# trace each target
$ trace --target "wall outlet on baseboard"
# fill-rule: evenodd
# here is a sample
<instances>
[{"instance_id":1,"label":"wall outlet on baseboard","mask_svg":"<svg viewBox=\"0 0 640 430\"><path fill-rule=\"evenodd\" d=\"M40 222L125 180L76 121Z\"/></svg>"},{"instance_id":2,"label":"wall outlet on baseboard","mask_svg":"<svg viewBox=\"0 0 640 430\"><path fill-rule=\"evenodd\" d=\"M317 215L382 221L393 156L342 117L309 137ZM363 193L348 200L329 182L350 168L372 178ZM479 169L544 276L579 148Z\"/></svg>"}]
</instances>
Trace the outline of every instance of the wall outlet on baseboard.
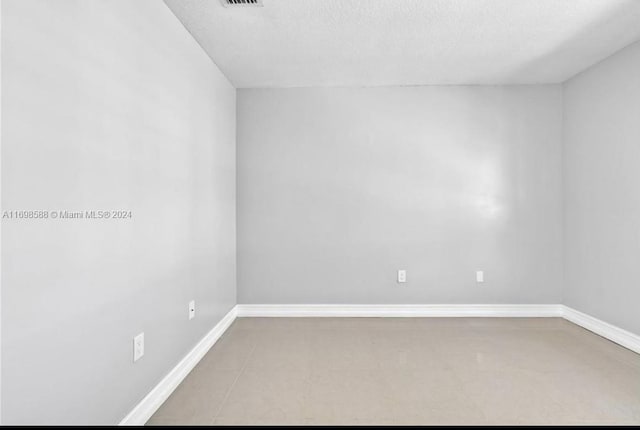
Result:
<instances>
[{"instance_id":1,"label":"wall outlet on baseboard","mask_svg":"<svg viewBox=\"0 0 640 430\"><path fill-rule=\"evenodd\" d=\"M144 354L144 331L133 338L134 354L133 361L135 362L139 360Z\"/></svg>"},{"instance_id":2,"label":"wall outlet on baseboard","mask_svg":"<svg viewBox=\"0 0 640 430\"><path fill-rule=\"evenodd\" d=\"M398 270L397 278L397 282L400 283L406 283L406 279L407 273L406 275L406 270Z\"/></svg>"},{"instance_id":3,"label":"wall outlet on baseboard","mask_svg":"<svg viewBox=\"0 0 640 430\"><path fill-rule=\"evenodd\" d=\"M195 316L195 300L193 300L189 302L189 306L188 307L189 311L188 316L189 320L193 319Z\"/></svg>"}]
</instances>

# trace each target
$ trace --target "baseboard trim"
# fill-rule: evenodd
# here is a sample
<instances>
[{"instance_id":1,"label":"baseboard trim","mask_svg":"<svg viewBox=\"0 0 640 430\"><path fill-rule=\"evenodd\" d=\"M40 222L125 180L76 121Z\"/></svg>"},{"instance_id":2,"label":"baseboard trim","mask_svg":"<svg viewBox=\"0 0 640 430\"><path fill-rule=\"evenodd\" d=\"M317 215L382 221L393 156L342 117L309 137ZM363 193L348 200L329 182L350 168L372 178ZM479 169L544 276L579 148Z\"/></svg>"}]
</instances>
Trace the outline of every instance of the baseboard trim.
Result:
<instances>
[{"instance_id":1,"label":"baseboard trim","mask_svg":"<svg viewBox=\"0 0 640 430\"><path fill-rule=\"evenodd\" d=\"M562 317L562 305L547 304L531 305L515 305L511 304L499 305L401 305L265 305L244 304L236 306L238 317Z\"/></svg>"},{"instance_id":2,"label":"baseboard trim","mask_svg":"<svg viewBox=\"0 0 640 430\"><path fill-rule=\"evenodd\" d=\"M563 305L562 314L563 318L592 332L601 336L626 348L640 354L640 336L586 314L569 307Z\"/></svg>"},{"instance_id":3,"label":"baseboard trim","mask_svg":"<svg viewBox=\"0 0 640 430\"><path fill-rule=\"evenodd\" d=\"M119 424L122 425L144 425L184 379L235 320L237 313L236 306L230 310L214 328L208 333L201 340L132 410Z\"/></svg>"}]
</instances>

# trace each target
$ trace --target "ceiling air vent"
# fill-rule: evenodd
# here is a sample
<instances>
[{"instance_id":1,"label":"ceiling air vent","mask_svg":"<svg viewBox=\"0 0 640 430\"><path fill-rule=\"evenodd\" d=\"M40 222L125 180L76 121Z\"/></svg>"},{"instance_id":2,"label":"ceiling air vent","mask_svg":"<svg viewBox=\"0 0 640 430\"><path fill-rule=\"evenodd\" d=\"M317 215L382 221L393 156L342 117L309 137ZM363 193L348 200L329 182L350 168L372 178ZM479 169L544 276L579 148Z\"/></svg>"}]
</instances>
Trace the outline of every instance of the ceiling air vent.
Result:
<instances>
[{"instance_id":1,"label":"ceiling air vent","mask_svg":"<svg viewBox=\"0 0 640 430\"><path fill-rule=\"evenodd\" d=\"M221 0L223 6L228 7L262 7L263 5L263 1L261 0Z\"/></svg>"}]
</instances>

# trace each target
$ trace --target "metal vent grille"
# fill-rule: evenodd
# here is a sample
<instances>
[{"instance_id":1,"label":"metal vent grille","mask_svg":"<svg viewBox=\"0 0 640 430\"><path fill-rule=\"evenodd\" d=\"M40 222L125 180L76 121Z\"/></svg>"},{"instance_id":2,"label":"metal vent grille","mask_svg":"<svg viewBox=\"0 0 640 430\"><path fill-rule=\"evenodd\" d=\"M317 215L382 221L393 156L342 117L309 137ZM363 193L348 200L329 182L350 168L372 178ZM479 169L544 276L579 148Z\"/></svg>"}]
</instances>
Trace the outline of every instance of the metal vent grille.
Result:
<instances>
[{"instance_id":1,"label":"metal vent grille","mask_svg":"<svg viewBox=\"0 0 640 430\"><path fill-rule=\"evenodd\" d=\"M264 5L263 4L262 0L221 0L223 6L228 7L261 7Z\"/></svg>"}]
</instances>

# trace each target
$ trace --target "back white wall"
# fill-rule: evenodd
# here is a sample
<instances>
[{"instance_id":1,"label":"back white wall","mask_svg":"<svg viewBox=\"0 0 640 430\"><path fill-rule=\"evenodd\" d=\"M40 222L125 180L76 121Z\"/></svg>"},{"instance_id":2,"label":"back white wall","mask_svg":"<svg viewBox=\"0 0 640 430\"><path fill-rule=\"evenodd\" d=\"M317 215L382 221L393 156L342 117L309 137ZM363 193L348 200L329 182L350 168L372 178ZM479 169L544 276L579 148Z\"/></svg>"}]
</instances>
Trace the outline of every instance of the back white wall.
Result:
<instances>
[{"instance_id":1,"label":"back white wall","mask_svg":"<svg viewBox=\"0 0 640 430\"><path fill-rule=\"evenodd\" d=\"M237 136L238 303L341 303L350 304L413 303L560 303L562 278L562 182L561 178L562 94L560 86L463 87L459 86L340 89L238 89ZM396 283L396 270L408 270L408 284ZM485 284L475 283L475 270L485 270Z\"/></svg>"}]
</instances>

